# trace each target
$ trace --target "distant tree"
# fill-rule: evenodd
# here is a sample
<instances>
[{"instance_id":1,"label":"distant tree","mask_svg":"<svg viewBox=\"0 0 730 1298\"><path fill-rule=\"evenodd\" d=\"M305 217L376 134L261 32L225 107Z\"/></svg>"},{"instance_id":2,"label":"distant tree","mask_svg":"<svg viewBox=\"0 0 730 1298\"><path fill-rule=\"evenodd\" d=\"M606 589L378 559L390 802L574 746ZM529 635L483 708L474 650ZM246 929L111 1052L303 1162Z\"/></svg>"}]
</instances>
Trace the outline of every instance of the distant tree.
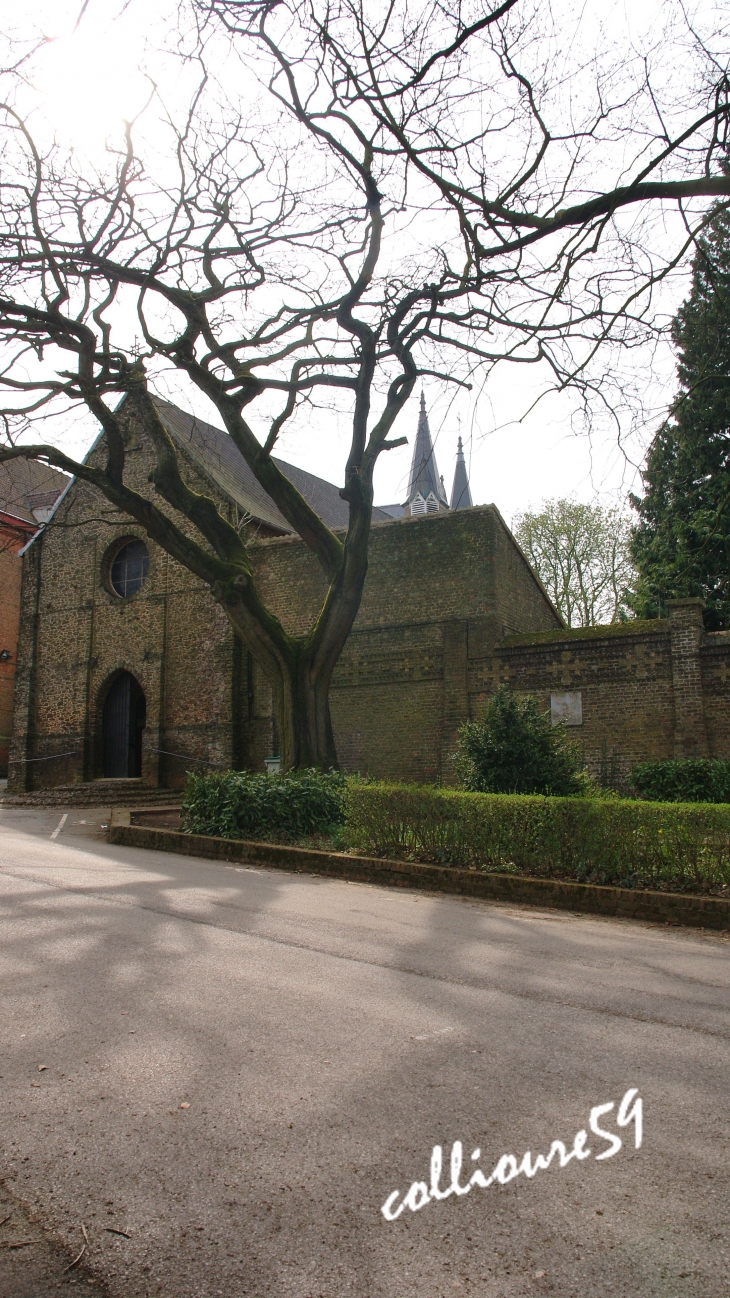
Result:
<instances>
[{"instance_id":1,"label":"distant tree","mask_svg":"<svg viewBox=\"0 0 730 1298\"><path fill-rule=\"evenodd\" d=\"M568 499L547 500L540 511L518 514L513 527L515 537L546 589L552 601L568 626L589 626L622 620L626 617L627 591L635 575L630 557L630 522L620 509L578 503Z\"/></svg>"},{"instance_id":2,"label":"distant tree","mask_svg":"<svg viewBox=\"0 0 730 1298\"><path fill-rule=\"evenodd\" d=\"M720 207L714 216L706 236L699 241L694 261L690 294L674 320L672 335L678 354L679 393L666 423L659 429L650 448L643 477L644 497L630 497L640 519L633 533L632 554L640 577L630 603L639 616L662 616L668 597L700 596L705 602L705 621L709 630L730 628L730 351L730 214Z\"/></svg>"},{"instance_id":3,"label":"distant tree","mask_svg":"<svg viewBox=\"0 0 730 1298\"><path fill-rule=\"evenodd\" d=\"M580 746L567 738L563 725L552 726L550 713L543 712L534 697L516 695L504 684L497 689L482 719L461 726L456 760L457 774L468 791L570 796L584 792L587 786Z\"/></svg>"}]
</instances>

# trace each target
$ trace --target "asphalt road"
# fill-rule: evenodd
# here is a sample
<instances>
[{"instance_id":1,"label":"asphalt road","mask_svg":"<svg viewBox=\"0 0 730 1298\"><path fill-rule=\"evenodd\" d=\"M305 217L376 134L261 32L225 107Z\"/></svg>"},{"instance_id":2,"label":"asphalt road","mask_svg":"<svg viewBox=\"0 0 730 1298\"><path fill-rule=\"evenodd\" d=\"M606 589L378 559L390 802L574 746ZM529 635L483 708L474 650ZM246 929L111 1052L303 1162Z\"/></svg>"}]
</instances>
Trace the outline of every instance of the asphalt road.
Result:
<instances>
[{"instance_id":1,"label":"asphalt road","mask_svg":"<svg viewBox=\"0 0 730 1298\"><path fill-rule=\"evenodd\" d=\"M0 1295L40 1298L68 1285L117 1298L146 1295L168 1298L341 1298L453 1298L458 1294L505 1298L539 1294L676 1298L726 1298L730 1288L728 1097L730 1089L730 942L721 936L441 897L113 847L103 841L98 812L71 811L56 837L61 812L1 809L0 826L2 1080L2 1178L8 1192L69 1261L89 1239L79 1268L38 1270L39 1248L0 1250ZM478 1167L487 1180L503 1155L547 1154L556 1139L571 1153L577 1132L588 1130L579 1158L509 1180L509 1160L489 1187L426 1200L432 1148L443 1147L443 1194L455 1141L463 1144L462 1190ZM635 1148L635 1124L616 1126L616 1109L594 1120L624 1142L618 1153L588 1126L591 1108L619 1100L635 1087L643 1100L643 1142ZM17 1242L24 1225L18 1214L0 1227L0 1244ZM395 1212L408 1192L409 1202L392 1222L380 1210L389 1199Z\"/></svg>"}]
</instances>

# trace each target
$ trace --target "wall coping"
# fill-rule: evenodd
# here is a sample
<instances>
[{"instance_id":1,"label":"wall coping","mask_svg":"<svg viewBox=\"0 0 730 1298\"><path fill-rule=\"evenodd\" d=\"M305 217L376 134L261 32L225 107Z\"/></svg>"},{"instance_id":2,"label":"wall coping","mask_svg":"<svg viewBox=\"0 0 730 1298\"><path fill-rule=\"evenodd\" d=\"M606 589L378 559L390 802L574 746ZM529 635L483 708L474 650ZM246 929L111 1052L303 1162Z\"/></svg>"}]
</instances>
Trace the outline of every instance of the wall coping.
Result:
<instances>
[{"instance_id":1,"label":"wall coping","mask_svg":"<svg viewBox=\"0 0 730 1298\"><path fill-rule=\"evenodd\" d=\"M495 649L500 652L504 649L508 649L561 642L572 643L602 639L664 635L670 635L670 624L668 619L660 619L642 620L636 619L629 621L598 626L513 634L496 643Z\"/></svg>"}]
</instances>

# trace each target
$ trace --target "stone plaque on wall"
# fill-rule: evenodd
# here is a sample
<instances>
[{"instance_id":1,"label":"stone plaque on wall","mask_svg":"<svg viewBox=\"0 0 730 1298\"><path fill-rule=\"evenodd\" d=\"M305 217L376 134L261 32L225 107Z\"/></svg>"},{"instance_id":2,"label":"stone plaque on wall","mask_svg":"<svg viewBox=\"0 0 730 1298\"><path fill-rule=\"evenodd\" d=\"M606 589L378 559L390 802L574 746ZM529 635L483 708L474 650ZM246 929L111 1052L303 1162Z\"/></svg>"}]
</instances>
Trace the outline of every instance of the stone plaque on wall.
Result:
<instances>
[{"instance_id":1,"label":"stone plaque on wall","mask_svg":"<svg viewBox=\"0 0 730 1298\"><path fill-rule=\"evenodd\" d=\"M582 692L566 692L564 693L554 693L550 695L551 717L553 725L563 722L568 726L576 726L581 725L583 720L582 711Z\"/></svg>"}]
</instances>

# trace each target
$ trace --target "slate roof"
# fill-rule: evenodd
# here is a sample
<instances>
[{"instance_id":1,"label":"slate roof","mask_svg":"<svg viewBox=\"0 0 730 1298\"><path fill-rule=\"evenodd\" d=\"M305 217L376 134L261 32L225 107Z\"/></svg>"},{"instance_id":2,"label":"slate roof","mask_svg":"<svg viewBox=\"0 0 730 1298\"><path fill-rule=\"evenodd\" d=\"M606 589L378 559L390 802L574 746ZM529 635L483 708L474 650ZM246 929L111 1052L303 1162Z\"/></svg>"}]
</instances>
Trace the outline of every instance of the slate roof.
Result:
<instances>
[{"instance_id":1,"label":"slate roof","mask_svg":"<svg viewBox=\"0 0 730 1298\"><path fill-rule=\"evenodd\" d=\"M173 439L225 494L255 519L285 533L292 533L293 529L257 480L230 436L224 431L184 412L170 403L156 399L160 416ZM348 527L348 505L340 496L338 487L304 470L273 457L274 462L299 491L328 526L335 528ZM390 515L379 509L373 508L373 522L388 521Z\"/></svg>"},{"instance_id":2,"label":"slate roof","mask_svg":"<svg viewBox=\"0 0 730 1298\"><path fill-rule=\"evenodd\" d=\"M51 507L71 480L66 475L42 462L21 458L0 463L0 511L31 524L39 524L34 511L47 509Z\"/></svg>"},{"instance_id":3,"label":"slate roof","mask_svg":"<svg viewBox=\"0 0 730 1298\"><path fill-rule=\"evenodd\" d=\"M473 507L461 437L459 437L458 442L455 472L450 505L451 510Z\"/></svg>"}]
</instances>

